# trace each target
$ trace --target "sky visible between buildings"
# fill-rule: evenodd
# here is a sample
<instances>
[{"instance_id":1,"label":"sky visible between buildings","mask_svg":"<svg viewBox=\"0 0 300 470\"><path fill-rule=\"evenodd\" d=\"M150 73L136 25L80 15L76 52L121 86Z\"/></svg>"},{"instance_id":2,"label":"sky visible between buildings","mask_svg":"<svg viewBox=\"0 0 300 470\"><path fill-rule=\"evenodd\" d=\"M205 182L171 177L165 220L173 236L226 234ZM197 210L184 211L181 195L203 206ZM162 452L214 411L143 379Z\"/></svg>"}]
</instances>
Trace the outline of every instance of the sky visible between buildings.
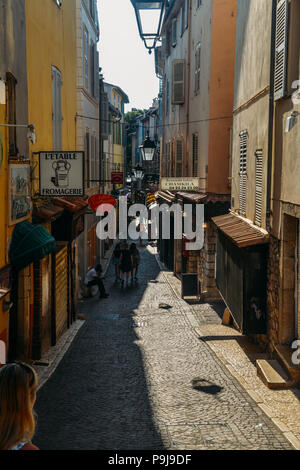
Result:
<instances>
[{"instance_id":1,"label":"sky visible between buildings","mask_svg":"<svg viewBox=\"0 0 300 470\"><path fill-rule=\"evenodd\" d=\"M152 100L157 96L159 88L159 84L155 74L154 59L154 54L149 55L142 41L139 36L134 9L130 0L98 0L98 8L100 27L100 40L98 44L100 66L106 82L120 86L129 97L130 102L125 109L127 112L133 108L149 108L152 104ZM147 25L156 27L156 19L157 13L151 12L148 16L147 21Z\"/></svg>"}]
</instances>

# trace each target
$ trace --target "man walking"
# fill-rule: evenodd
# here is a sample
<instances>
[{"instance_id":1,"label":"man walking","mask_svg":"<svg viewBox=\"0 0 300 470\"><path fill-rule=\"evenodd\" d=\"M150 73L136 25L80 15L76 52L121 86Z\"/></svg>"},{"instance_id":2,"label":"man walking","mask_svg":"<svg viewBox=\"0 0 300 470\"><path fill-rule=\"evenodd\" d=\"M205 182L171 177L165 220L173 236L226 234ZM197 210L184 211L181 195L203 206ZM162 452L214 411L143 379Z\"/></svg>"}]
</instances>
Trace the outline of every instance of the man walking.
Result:
<instances>
[{"instance_id":1,"label":"man walking","mask_svg":"<svg viewBox=\"0 0 300 470\"><path fill-rule=\"evenodd\" d=\"M99 286L98 287L100 296L99 295L99 299L106 298L110 295L106 293L104 285L102 280L100 277L102 270L100 263L93 268L88 271L86 275L85 280L84 282L86 286L91 287L95 285Z\"/></svg>"}]
</instances>

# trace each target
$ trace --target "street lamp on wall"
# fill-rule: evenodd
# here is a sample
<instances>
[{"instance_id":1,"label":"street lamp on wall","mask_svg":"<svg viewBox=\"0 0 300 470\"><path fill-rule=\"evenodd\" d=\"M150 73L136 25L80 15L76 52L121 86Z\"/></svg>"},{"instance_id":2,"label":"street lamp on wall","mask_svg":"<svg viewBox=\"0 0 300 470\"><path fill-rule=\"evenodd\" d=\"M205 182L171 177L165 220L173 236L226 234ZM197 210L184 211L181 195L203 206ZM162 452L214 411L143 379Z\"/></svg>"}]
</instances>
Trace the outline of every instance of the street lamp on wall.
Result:
<instances>
[{"instance_id":1,"label":"street lamp on wall","mask_svg":"<svg viewBox=\"0 0 300 470\"><path fill-rule=\"evenodd\" d=\"M133 168L133 172L134 176L137 180L142 180L143 176L144 176L144 172L143 168L139 165L137 165L137 166Z\"/></svg>"},{"instance_id":2,"label":"street lamp on wall","mask_svg":"<svg viewBox=\"0 0 300 470\"><path fill-rule=\"evenodd\" d=\"M148 134L142 145L139 147L141 151L143 160L146 161L152 161L153 159L156 148L156 146L155 142L150 139L149 134Z\"/></svg>"},{"instance_id":3,"label":"street lamp on wall","mask_svg":"<svg viewBox=\"0 0 300 470\"><path fill-rule=\"evenodd\" d=\"M150 0L130 0L134 8L140 36L144 42L145 46L150 54L155 47L160 35L162 23L165 7L168 2L167 0L158 0L154 1ZM149 17L149 12L153 14L153 10L157 12L157 26L149 28L152 32L148 31L147 20Z\"/></svg>"}]
</instances>

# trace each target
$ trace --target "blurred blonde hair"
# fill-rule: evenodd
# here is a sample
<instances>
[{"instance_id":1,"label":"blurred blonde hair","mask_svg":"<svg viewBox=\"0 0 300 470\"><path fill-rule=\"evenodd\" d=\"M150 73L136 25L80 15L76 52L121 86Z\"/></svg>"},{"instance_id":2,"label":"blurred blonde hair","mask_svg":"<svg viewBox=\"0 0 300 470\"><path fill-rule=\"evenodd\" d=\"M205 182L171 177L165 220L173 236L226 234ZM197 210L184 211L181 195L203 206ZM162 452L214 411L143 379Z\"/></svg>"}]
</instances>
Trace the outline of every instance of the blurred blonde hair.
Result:
<instances>
[{"instance_id":1,"label":"blurred blonde hair","mask_svg":"<svg viewBox=\"0 0 300 470\"><path fill-rule=\"evenodd\" d=\"M35 431L35 420L32 407L32 402L36 393L37 383L37 375L33 368L26 364L22 363L11 363L0 368L0 450L9 450L18 444L22 442L31 440Z\"/></svg>"}]
</instances>

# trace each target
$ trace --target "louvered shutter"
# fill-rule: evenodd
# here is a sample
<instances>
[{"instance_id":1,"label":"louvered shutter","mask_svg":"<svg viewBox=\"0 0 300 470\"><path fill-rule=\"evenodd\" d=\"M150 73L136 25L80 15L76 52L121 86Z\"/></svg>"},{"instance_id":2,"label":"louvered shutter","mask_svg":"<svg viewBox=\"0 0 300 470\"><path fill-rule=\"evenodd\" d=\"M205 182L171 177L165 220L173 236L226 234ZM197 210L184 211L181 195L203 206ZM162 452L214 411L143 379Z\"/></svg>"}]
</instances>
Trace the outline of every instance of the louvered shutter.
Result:
<instances>
[{"instance_id":1,"label":"louvered shutter","mask_svg":"<svg viewBox=\"0 0 300 470\"><path fill-rule=\"evenodd\" d=\"M172 24L172 46L175 47L177 42L177 19L175 19L177 18L173 19Z\"/></svg>"},{"instance_id":2,"label":"louvered shutter","mask_svg":"<svg viewBox=\"0 0 300 470\"><path fill-rule=\"evenodd\" d=\"M275 66L274 89L274 100L278 100L285 96L287 87L287 78L288 40L289 0L282 0L277 4L276 25L276 35Z\"/></svg>"},{"instance_id":3,"label":"louvered shutter","mask_svg":"<svg viewBox=\"0 0 300 470\"><path fill-rule=\"evenodd\" d=\"M100 109L101 117L100 115L101 123L101 135L102 139L108 139L109 129L109 106L107 93L102 93L101 96L100 105Z\"/></svg>"},{"instance_id":4,"label":"louvered shutter","mask_svg":"<svg viewBox=\"0 0 300 470\"><path fill-rule=\"evenodd\" d=\"M61 108L62 107L61 100L61 90L62 84L61 73L54 67L52 67L52 113L53 135L53 150L62 150L62 118L63 120Z\"/></svg>"},{"instance_id":5,"label":"louvered shutter","mask_svg":"<svg viewBox=\"0 0 300 470\"><path fill-rule=\"evenodd\" d=\"M193 176L196 177L197 177L198 173L198 133L194 133L193 136Z\"/></svg>"},{"instance_id":6,"label":"louvered shutter","mask_svg":"<svg viewBox=\"0 0 300 470\"><path fill-rule=\"evenodd\" d=\"M170 176L170 145L169 141L166 145L166 153L165 170L165 174L166 176Z\"/></svg>"},{"instance_id":7,"label":"louvered shutter","mask_svg":"<svg viewBox=\"0 0 300 470\"><path fill-rule=\"evenodd\" d=\"M163 61L167 56L166 51L166 36L162 36L162 42L161 49L162 57Z\"/></svg>"},{"instance_id":8,"label":"louvered shutter","mask_svg":"<svg viewBox=\"0 0 300 470\"><path fill-rule=\"evenodd\" d=\"M94 88L94 92L93 94L97 101L99 100L99 54L95 44L94 49Z\"/></svg>"},{"instance_id":9,"label":"louvered shutter","mask_svg":"<svg viewBox=\"0 0 300 470\"><path fill-rule=\"evenodd\" d=\"M174 60L173 62L172 85L172 104L178 104L176 105L184 104L185 98L185 60Z\"/></svg>"},{"instance_id":10,"label":"louvered shutter","mask_svg":"<svg viewBox=\"0 0 300 470\"><path fill-rule=\"evenodd\" d=\"M257 150L255 154L256 158L256 170L255 203L255 224L261 226L262 218L262 205L263 199L262 201L263 173L263 154L262 150Z\"/></svg>"},{"instance_id":11,"label":"louvered shutter","mask_svg":"<svg viewBox=\"0 0 300 470\"><path fill-rule=\"evenodd\" d=\"M181 139L177 139L176 142L176 177L180 177L183 176L182 173L183 153L183 140Z\"/></svg>"},{"instance_id":12,"label":"louvered shutter","mask_svg":"<svg viewBox=\"0 0 300 470\"><path fill-rule=\"evenodd\" d=\"M241 215L246 216L246 204L247 182L247 148L248 136L246 131L243 131L240 135L240 190L239 207L239 211Z\"/></svg>"},{"instance_id":13,"label":"louvered shutter","mask_svg":"<svg viewBox=\"0 0 300 470\"><path fill-rule=\"evenodd\" d=\"M189 16L189 0L185 0L185 4L184 21L184 28L185 30L188 26Z\"/></svg>"}]
</instances>

